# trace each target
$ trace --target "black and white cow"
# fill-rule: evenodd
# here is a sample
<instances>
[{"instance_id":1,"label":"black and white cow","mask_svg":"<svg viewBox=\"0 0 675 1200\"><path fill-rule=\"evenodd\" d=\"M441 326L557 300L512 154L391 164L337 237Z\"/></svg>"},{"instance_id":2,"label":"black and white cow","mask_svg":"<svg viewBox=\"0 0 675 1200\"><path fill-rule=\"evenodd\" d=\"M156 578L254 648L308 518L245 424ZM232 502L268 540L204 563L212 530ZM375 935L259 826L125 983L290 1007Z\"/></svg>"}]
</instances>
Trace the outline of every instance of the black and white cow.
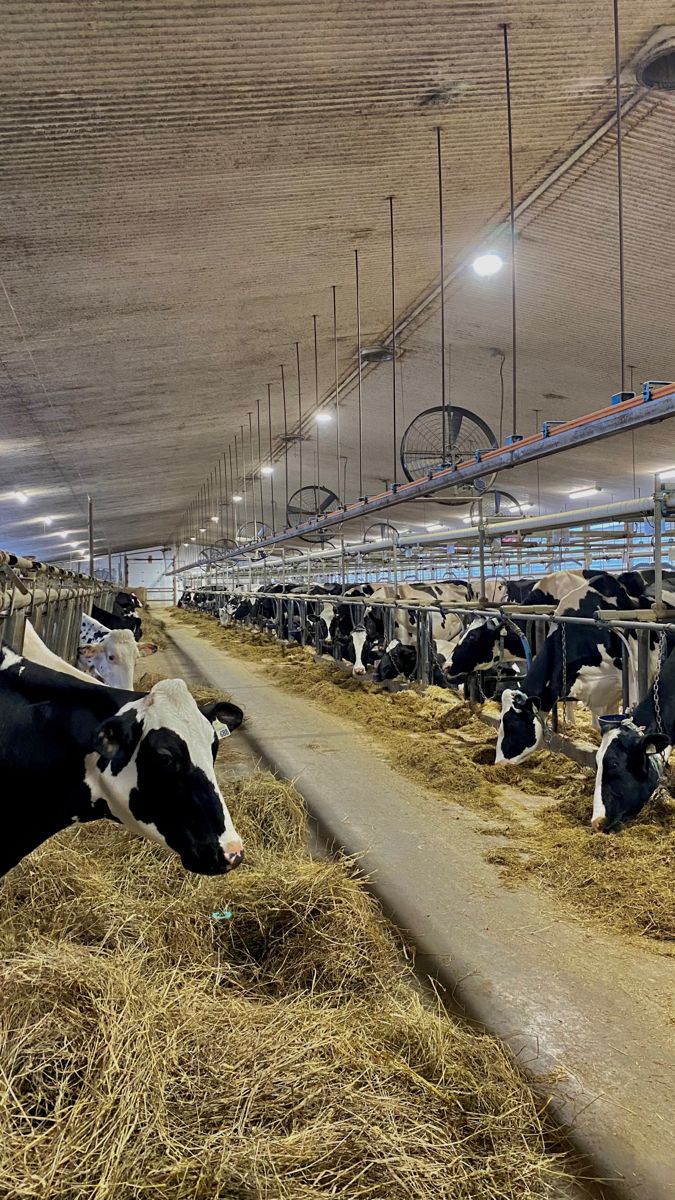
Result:
<instances>
[{"instance_id":1,"label":"black and white cow","mask_svg":"<svg viewBox=\"0 0 675 1200\"><path fill-rule=\"evenodd\" d=\"M213 876L236 868L243 861L243 848L213 772L219 737L212 722L222 722L231 730L240 726L244 715L237 706L224 701L198 706L182 679L162 680L146 694L109 688L34 664L5 647L0 650L0 765L3 787L3 835L0 847L0 876L52 835L74 823L106 818L118 821L137 834L163 844L178 854L186 870Z\"/></svg>"},{"instance_id":2,"label":"black and white cow","mask_svg":"<svg viewBox=\"0 0 675 1200\"><path fill-rule=\"evenodd\" d=\"M563 693L563 685L566 677L567 697L582 701L595 717L617 711L622 699L622 642L610 627L569 625L554 625L518 689L506 689L502 696L502 710L495 762L518 764L541 747L544 733L542 713L550 712ZM586 582L562 599L556 610L557 616L590 616L608 604L607 598ZM621 609L634 607L625 591L617 601Z\"/></svg>"},{"instance_id":3,"label":"black and white cow","mask_svg":"<svg viewBox=\"0 0 675 1200\"><path fill-rule=\"evenodd\" d=\"M91 674L109 686L129 690L133 689L135 667L140 657L150 656L158 651L156 643L146 642L136 642L132 632L128 629L110 630L93 618L83 614L81 620L80 637L77 661L77 666L83 671Z\"/></svg>"},{"instance_id":4,"label":"black and white cow","mask_svg":"<svg viewBox=\"0 0 675 1200\"><path fill-rule=\"evenodd\" d=\"M430 636L439 660L439 668L448 658L456 639L462 631L463 623L458 615L444 611L445 606L460 604L468 599L470 589L466 580L439 582L440 583L403 583L396 588L393 584L383 584L371 594L371 604L365 608L362 625L354 629L352 636L354 648L354 674L364 674L368 659L377 658L384 652L390 655L397 643L411 647L416 641L416 628L421 610L432 605L439 609L430 613ZM393 638L384 646L385 615L386 609L378 602L391 599L419 602L420 608L396 607L393 612Z\"/></svg>"},{"instance_id":5,"label":"black and white cow","mask_svg":"<svg viewBox=\"0 0 675 1200\"><path fill-rule=\"evenodd\" d=\"M592 829L610 832L640 812L660 783L675 740L675 637L668 635L666 656L658 681L651 685L647 694L623 722L604 734L596 756L596 774L592 818ZM660 720L657 716L655 690L658 689Z\"/></svg>"},{"instance_id":6,"label":"black and white cow","mask_svg":"<svg viewBox=\"0 0 675 1200\"><path fill-rule=\"evenodd\" d=\"M133 614L122 616L106 611L95 605L93 605L91 614L94 619L110 630L119 629L130 629L133 634L136 641L139 641L142 635L142 626L140 618Z\"/></svg>"},{"instance_id":7,"label":"black and white cow","mask_svg":"<svg viewBox=\"0 0 675 1200\"><path fill-rule=\"evenodd\" d=\"M459 637L445 666L444 670L451 683L459 685L467 676L479 671L484 671L489 669L500 661L511 662L523 659L526 655L523 638L518 631L522 622L506 621L499 613L494 616L476 618Z\"/></svg>"}]
</instances>

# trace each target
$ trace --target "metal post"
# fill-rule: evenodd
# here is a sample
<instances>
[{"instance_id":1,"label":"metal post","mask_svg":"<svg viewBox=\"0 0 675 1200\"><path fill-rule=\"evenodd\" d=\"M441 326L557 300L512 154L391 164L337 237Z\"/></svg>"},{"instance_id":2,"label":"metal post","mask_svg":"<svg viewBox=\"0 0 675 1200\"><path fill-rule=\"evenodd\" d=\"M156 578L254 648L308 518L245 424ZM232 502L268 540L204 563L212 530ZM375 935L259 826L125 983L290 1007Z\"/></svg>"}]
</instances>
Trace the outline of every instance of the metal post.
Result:
<instances>
[{"instance_id":1,"label":"metal post","mask_svg":"<svg viewBox=\"0 0 675 1200\"><path fill-rule=\"evenodd\" d=\"M481 603L485 603L486 599L485 553L485 537L483 511L483 502L482 497L478 500L479 520L478 534L479 546L480 593Z\"/></svg>"},{"instance_id":2,"label":"metal post","mask_svg":"<svg viewBox=\"0 0 675 1200\"><path fill-rule=\"evenodd\" d=\"M662 608L662 591L663 587L662 564L663 547L662 542L663 527L662 520L662 507L663 489L656 486L654 497L654 543L655 565L654 596L653 608L658 615Z\"/></svg>"},{"instance_id":3,"label":"metal post","mask_svg":"<svg viewBox=\"0 0 675 1200\"><path fill-rule=\"evenodd\" d=\"M174 554L172 559L173 577L172 575L173 598L173 606L176 607L177 603L177 585L176 564L176 554Z\"/></svg>"},{"instance_id":4,"label":"metal post","mask_svg":"<svg viewBox=\"0 0 675 1200\"><path fill-rule=\"evenodd\" d=\"M91 496L87 495L88 517L88 537L89 559L89 574L92 578L94 574L94 541L93 518L93 505Z\"/></svg>"}]
</instances>

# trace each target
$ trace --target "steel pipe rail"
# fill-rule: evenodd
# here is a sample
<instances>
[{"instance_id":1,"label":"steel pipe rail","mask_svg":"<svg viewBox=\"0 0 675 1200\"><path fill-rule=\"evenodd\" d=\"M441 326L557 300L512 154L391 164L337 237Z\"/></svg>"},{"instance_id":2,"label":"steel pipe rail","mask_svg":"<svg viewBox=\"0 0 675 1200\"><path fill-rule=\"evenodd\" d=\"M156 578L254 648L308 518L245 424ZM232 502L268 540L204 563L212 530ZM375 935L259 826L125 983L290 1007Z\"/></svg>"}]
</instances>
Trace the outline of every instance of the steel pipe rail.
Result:
<instances>
[{"instance_id":1,"label":"steel pipe rail","mask_svg":"<svg viewBox=\"0 0 675 1200\"><path fill-rule=\"evenodd\" d=\"M105 608L112 607L112 600L117 589L114 585L61 568L0 550L0 643L6 644L18 653L22 652L26 619L30 619L38 635L52 651L72 663L77 655L82 612L90 612L94 602Z\"/></svg>"}]
</instances>

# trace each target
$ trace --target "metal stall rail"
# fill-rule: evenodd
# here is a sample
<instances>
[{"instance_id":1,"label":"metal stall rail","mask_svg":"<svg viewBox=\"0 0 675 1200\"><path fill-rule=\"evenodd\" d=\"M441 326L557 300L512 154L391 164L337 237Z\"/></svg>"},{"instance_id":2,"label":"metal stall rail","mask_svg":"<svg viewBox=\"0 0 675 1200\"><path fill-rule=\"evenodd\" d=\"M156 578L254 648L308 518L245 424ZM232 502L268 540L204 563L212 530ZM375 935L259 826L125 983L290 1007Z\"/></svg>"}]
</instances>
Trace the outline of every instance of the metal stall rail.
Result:
<instances>
[{"instance_id":1,"label":"metal stall rail","mask_svg":"<svg viewBox=\"0 0 675 1200\"><path fill-rule=\"evenodd\" d=\"M611 609L599 609L591 616L556 616L555 606L544 605L490 604L478 600L457 604L444 604L391 598L376 600L375 605L386 613L384 646L391 636L394 609L415 611L415 646L417 654L416 682L427 687L442 664L436 655L431 630L431 617L434 613L444 617L455 614L465 623L478 617L500 617L512 626L516 618L527 623L527 630L516 629L523 645L523 661L528 665L552 625L579 626L609 629L618 635L622 643L622 687L624 708L634 705L649 685L650 631L663 635L675 632L675 615L650 608L623 612ZM274 606L272 616L247 616L243 623L288 643L313 644L318 657L323 655L316 623L311 628L308 623L308 607L310 603L348 604L352 609L364 611L374 603L370 597L318 596L302 592L258 591L237 587L237 599L253 601L270 600ZM184 605L218 618L219 610L229 593L208 589L206 602L200 602L199 592L192 594L192 600ZM337 645L333 644L327 657L339 658ZM635 637L635 645L631 648L627 636L631 632ZM557 721L555 710L551 720L555 729Z\"/></svg>"},{"instance_id":2,"label":"metal stall rail","mask_svg":"<svg viewBox=\"0 0 675 1200\"><path fill-rule=\"evenodd\" d=\"M50 650L68 662L74 663L79 646L81 617L83 613L91 614L93 604L111 611L117 590L116 586L59 567L19 556L0 550L0 644L6 645L17 653L22 653L26 620L30 621L38 635Z\"/></svg>"}]
</instances>

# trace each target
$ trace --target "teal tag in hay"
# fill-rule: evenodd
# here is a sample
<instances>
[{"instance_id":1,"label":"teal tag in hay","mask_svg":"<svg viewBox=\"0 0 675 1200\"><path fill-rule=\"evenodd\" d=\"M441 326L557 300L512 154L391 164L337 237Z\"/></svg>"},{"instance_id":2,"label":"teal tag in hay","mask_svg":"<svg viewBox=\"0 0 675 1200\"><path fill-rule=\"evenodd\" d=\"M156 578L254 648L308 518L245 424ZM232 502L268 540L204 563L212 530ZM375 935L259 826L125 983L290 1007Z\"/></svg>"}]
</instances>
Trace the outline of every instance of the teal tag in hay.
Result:
<instances>
[{"instance_id":1,"label":"teal tag in hay","mask_svg":"<svg viewBox=\"0 0 675 1200\"><path fill-rule=\"evenodd\" d=\"M224 910L222 911L215 911L211 913L211 920L228 920L232 918L232 911L228 910Z\"/></svg>"}]
</instances>

